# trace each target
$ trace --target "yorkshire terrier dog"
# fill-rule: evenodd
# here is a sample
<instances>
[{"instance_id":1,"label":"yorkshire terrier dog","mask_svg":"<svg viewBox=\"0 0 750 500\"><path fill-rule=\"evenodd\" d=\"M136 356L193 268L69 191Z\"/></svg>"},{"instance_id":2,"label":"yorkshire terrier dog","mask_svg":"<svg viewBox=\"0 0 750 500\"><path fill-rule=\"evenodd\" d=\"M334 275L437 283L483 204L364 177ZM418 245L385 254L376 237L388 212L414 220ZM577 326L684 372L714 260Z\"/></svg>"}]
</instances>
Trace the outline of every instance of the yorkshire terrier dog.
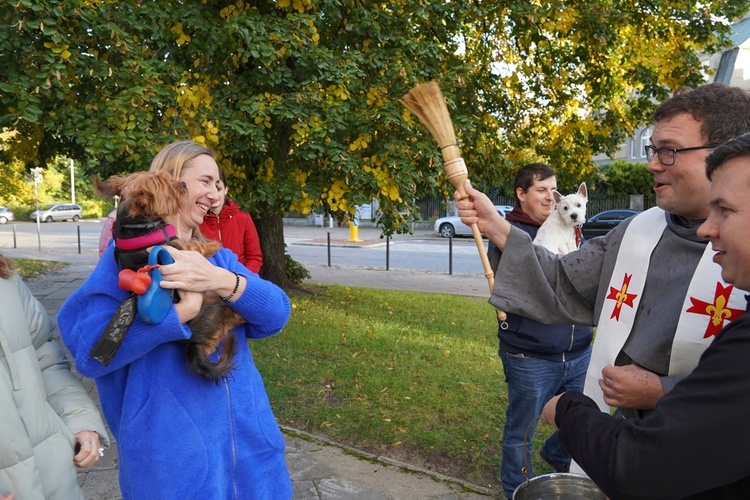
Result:
<instances>
[{"instance_id":1,"label":"yorkshire terrier dog","mask_svg":"<svg viewBox=\"0 0 750 500\"><path fill-rule=\"evenodd\" d=\"M184 184L173 179L166 173L138 172L125 176L113 176L102 182L95 178L93 183L99 195L107 197L120 196L113 232L115 243L115 257L121 269L137 271L147 265L148 259L147 247L166 244L182 250L194 250L207 257L216 254L221 244L214 241L181 240L176 235L175 229L168 221L174 220L187 203L187 190ZM186 342L186 358L191 371L208 380L217 382L233 368L233 360L236 350L236 338L231 329L245 321L235 312L214 292L205 292L200 313L187 323L193 335ZM211 360L209 356L221 346L218 362ZM179 295L175 293L174 301L179 302Z\"/></svg>"}]
</instances>

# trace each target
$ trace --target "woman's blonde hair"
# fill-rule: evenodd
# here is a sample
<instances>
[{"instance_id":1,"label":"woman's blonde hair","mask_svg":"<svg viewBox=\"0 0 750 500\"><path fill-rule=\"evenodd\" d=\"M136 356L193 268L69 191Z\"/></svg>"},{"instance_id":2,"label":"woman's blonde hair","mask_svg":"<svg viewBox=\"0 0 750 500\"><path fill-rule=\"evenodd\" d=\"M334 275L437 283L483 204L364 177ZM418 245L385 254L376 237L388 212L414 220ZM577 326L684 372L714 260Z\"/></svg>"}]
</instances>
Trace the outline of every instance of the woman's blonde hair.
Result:
<instances>
[{"instance_id":1,"label":"woman's blonde hair","mask_svg":"<svg viewBox=\"0 0 750 500\"><path fill-rule=\"evenodd\" d=\"M6 279L12 276L14 269L12 261L8 258L0 254L0 278Z\"/></svg>"},{"instance_id":2,"label":"woman's blonde hair","mask_svg":"<svg viewBox=\"0 0 750 500\"><path fill-rule=\"evenodd\" d=\"M161 149L153 159L149 169L152 172L157 172L164 171L170 174L175 180L179 180L181 172L185 165L195 158L202 155L207 155L215 159L214 153L211 149L193 141L184 140L172 143Z\"/></svg>"}]
</instances>

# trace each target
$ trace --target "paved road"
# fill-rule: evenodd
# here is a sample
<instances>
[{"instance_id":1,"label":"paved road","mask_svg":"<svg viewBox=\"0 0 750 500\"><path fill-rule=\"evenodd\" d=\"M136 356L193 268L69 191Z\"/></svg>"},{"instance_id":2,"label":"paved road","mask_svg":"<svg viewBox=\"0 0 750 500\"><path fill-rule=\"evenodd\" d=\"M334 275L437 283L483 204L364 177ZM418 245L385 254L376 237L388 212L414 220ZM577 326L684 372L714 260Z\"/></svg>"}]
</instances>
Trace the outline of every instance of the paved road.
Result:
<instances>
[{"instance_id":1,"label":"paved road","mask_svg":"<svg viewBox=\"0 0 750 500\"><path fill-rule=\"evenodd\" d=\"M451 274L484 274L474 241L470 238L443 239L430 229L416 229L412 235L394 235L391 239L380 238L381 230L370 227L358 228L360 242L349 242L351 234L349 228L326 228L294 225L290 224L285 225L285 241L288 253L296 260L305 265L323 265L342 266L389 270L415 270ZM97 251L101 224L99 219L85 219L77 223L65 222L36 224L28 222L0 225L0 248L13 248L23 251L31 250L53 255L59 252L79 252L83 254Z\"/></svg>"}]
</instances>

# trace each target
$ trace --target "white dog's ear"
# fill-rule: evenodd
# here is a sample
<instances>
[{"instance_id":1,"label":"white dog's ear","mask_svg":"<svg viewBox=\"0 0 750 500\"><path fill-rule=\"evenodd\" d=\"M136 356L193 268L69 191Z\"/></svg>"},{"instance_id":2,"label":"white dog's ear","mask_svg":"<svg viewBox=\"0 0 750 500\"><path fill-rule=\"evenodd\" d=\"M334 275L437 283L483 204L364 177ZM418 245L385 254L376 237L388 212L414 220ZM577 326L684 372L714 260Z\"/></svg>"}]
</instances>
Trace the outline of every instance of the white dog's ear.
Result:
<instances>
[{"instance_id":1,"label":"white dog's ear","mask_svg":"<svg viewBox=\"0 0 750 500\"><path fill-rule=\"evenodd\" d=\"M563 197L563 195L559 192L556 190L554 190L553 193L553 197L556 204L560 202Z\"/></svg>"},{"instance_id":2,"label":"white dog's ear","mask_svg":"<svg viewBox=\"0 0 750 500\"><path fill-rule=\"evenodd\" d=\"M583 197L587 198L587 188L585 182L582 182L579 186L577 194Z\"/></svg>"}]
</instances>

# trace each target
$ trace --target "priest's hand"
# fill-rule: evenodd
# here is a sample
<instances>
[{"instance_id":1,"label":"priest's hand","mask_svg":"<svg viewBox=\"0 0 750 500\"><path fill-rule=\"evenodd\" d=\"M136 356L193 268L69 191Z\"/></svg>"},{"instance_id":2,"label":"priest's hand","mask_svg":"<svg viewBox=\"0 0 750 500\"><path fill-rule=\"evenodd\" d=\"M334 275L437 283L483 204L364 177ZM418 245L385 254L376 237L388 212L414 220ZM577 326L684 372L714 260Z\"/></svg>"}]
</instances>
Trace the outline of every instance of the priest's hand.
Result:
<instances>
[{"instance_id":1,"label":"priest's hand","mask_svg":"<svg viewBox=\"0 0 750 500\"><path fill-rule=\"evenodd\" d=\"M652 409L664 395L664 390L658 375L637 365L633 365L617 366L608 365L602 369L602 378L599 383L604 395L604 401L607 405L621 408L644 409Z\"/></svg>"}]
</instances>

